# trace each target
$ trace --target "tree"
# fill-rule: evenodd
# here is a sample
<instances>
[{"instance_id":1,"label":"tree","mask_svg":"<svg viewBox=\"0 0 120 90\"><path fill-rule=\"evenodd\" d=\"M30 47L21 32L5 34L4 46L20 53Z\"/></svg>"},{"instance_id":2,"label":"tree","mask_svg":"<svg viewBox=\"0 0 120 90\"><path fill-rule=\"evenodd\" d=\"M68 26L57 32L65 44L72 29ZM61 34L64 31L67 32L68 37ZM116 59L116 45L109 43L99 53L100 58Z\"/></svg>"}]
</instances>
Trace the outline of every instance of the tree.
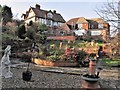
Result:
<instances>
[{"instance_id":1,"label":"tree","mask_svg":"<svg viewBox=\"0 0 120 90\"><path fill-rule=\"evenodd\" d=\"M107 21L111 23L111 28L112 26L114 31L112 32L116 34L117 31L120 31L119 28L120 30L120 1L118 2L113 1L109 2L109 0L107 3L103 4L104 5L100 8L98 8L95 10L100 17Z\"/></svg>"},{"instance_id":2,"label":"tree","mask_svg":"<svg viewBox=\"0 0 120 90\"><path fill-rule=\"evenodd\" d=\"M33 21L31 20L28 25L31 26L33 25Z\"/></svg>"},{"instance_id":3,"label":"tree","mask_svg":"<svg viewBox=\"0 0 120 90\"><path fill-rule=\"evenodd\" d=\"M113 1L111 2L108 1L106 4L105 3L103 7L96 10L97 14L102 18L107 21L111 23L111 28L112 26L114 31L111 33L117 34L115 33L119 33L115 36L114 41L109 39L108 40L112 45L113 43L113 42L117 44L117 45L114 44L116 49L117 49L119 53L120 47L120 42L119 44L120 38L120 1L118 0L118 2Z\"/></svg>"},{"instance_id":4,"label":"tree","mask_svg":"<svg viewBox=\"0 0 120 90\"><path fill-rule=\"evenodd\" d=\"M0 13L2 9L2 8L1 4L0 7Z\"/></svg>"},{"instance_id":5,"label":"tree","mask_svg":"<svg viewBox=\"0 0 120 90\"><path fill-rule=\"evenodd\" d=\"M39 42L44 44L46 40L46 33L48 29L48 27L44 24L38 24L38 29L37 27L39 36L40 39Z\"/></svg>"},{"instance_id":6,"label":"tree","mask_svg":"<svg viewBox=\"0 0 120 90\"><path fill-rule=\"evenodd\" d=\"M48 30L48 27L44 24L38 24L38 30L40 33L44 33L43 32Z\"/></svg>"},{"instance_id":7,"label":"tree","mask_svg":"<svg viewBox=\"0 0 120 90\"><path fill-rule=\"evenodd\" d=\"M35 38L35 32L34 28L30 26L27 30L26 34L26 38L27 37L30 39L34 40Z\"/></svg>"},{"instance_id":8,"label":"tree","mask_svg":"<svg viewBox=\"0 0 120 90\"><path fill-rule=\"evenodd\" d=\"M19 38L24 39L25 39L25 36L24 36L26 32L26 29L24 24L21 24L18 29L18 33L17 34Z\"/></svg>"},{"instance_id":9,"label":"tree","mask_svg":"<svg viewBox=\"0 0 120 90\"><path fill-rule=\"evenodd\" d=\"M11 8L5 5L2 7L1 5L0 8L2 15L3 20L3 24L5 24L9 21L12 21L12 17L13 17L12 13Z\"/></svg>"},{"instance_id":10,"label":"tree","mask_svg":"<svg viewBox=\"0 0 120 90\"><path fill-rule=\"evenodd\" d=\"M17 26L19 26L25 22L22 20L16 19L12 19L14 20L12 21L17 23Z\"/></svg>"}]
</instances>

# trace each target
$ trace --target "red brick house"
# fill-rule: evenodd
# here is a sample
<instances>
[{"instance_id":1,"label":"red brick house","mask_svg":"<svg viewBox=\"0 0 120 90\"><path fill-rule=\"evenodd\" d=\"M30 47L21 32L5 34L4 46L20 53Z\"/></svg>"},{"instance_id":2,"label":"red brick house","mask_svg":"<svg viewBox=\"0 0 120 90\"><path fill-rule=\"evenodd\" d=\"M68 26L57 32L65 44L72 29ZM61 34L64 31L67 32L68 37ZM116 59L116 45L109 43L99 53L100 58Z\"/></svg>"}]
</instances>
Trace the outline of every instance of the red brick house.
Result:
<instances>
[{"instance_id":1,"label":"red brick house","mask_svg":"<svg viewBox=\"0 0 120 90\"><path fill-rule=\"evenodd\" d=\"M64 28L63 26L63 29L69 31L73 31L79 36L87 33L87 32L91 33L89 34L94 37L95 36L102 36L102 37L105 41L107 37L107 35L110 35L110 27L109 23L108 23L102 19L100 18L96 18L86 19L83 17L79 17L81 18L73 18L66 22L66 25L70 28Z\"/></svg>"}]
</instances>

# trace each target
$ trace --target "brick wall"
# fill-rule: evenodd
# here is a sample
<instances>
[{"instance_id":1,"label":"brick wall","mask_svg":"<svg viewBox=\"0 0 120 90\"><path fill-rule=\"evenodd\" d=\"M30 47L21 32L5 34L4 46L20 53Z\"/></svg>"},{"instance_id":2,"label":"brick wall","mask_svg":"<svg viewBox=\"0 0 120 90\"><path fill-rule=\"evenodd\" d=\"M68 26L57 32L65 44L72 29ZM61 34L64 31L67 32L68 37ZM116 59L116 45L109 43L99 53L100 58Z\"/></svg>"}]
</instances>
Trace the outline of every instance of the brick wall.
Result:
<instances>
[{"instance_id":1,"label":"brick wall","mask_svg":"<svg viewBox=\"0 0 120 90\"><path fill-rule=\"evenodd\" d=\"M84 23L83 25L82 23L82 28L86 30L88 30L88 25L89 27L88 23Z\"/></svg>"},{"instance_id":2,"label":"brick wall","mask_svg":"<svg viewBox=\"0 0 120 90\"><path fill-rule=\"evenodd\" d=\"M75 40L77 38L74 36L50 36L48 37L47 38L47 39L60 40Z\"/></svg>"}]
</instances>

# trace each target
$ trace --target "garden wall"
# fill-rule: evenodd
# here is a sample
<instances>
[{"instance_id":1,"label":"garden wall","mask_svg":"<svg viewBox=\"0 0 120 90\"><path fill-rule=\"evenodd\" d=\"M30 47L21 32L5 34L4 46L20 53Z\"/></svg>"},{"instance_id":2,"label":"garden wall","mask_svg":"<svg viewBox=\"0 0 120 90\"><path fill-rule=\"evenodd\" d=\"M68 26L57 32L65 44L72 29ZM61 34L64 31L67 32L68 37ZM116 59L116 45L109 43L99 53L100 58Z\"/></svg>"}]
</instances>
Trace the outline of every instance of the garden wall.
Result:
<instances>
[{"instance_id":1,"label":"garden wall","mask_svg":"<svg viewBox=\"0 0 120 90\"><path fill-rule=\"evenodd\" d=\"M34 58L33 57L32 62L39 65L50 66L77 66L77 62L63 61L56 61L44 60L36 58Z\"/></svg>"},{"instance_id":2,"label":"garden wall","mask_svg":"<svg viewBox=\"0 0 120 90\"><path fill-rule=\"evenodd\" d=\"M60 40L75 40L77 38L74 36L50 36L48 37L47 38L47 39Z\"/></svg>"}]
</instances>

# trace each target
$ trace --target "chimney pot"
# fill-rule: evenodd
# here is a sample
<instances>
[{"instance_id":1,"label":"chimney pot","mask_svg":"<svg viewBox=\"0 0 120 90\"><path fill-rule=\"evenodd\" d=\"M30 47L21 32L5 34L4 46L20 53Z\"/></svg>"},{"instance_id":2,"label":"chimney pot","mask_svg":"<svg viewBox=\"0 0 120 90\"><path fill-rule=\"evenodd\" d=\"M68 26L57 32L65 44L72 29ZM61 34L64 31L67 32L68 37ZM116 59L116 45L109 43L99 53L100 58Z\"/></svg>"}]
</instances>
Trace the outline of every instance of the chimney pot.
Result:
<instances>
[{"instance_id":1,"label":"chimney pot","mask_svg":"<svg viewBox=\"0 0 120 90\"><path fill-rule=\"evenodd\" d=\"M56 13L56 10L52 11L55 13Z\"/></svg>"},{"instance_id":2,"label":"chimney pot","mask_svg":"<svg viewBox=\"0 0 120 90\"><path fill-rule=\"evenodd\" d=\"M40 11L40 5L38 4L36 4L36 9L39 9Z\"/></svg>"}]
</instances>

